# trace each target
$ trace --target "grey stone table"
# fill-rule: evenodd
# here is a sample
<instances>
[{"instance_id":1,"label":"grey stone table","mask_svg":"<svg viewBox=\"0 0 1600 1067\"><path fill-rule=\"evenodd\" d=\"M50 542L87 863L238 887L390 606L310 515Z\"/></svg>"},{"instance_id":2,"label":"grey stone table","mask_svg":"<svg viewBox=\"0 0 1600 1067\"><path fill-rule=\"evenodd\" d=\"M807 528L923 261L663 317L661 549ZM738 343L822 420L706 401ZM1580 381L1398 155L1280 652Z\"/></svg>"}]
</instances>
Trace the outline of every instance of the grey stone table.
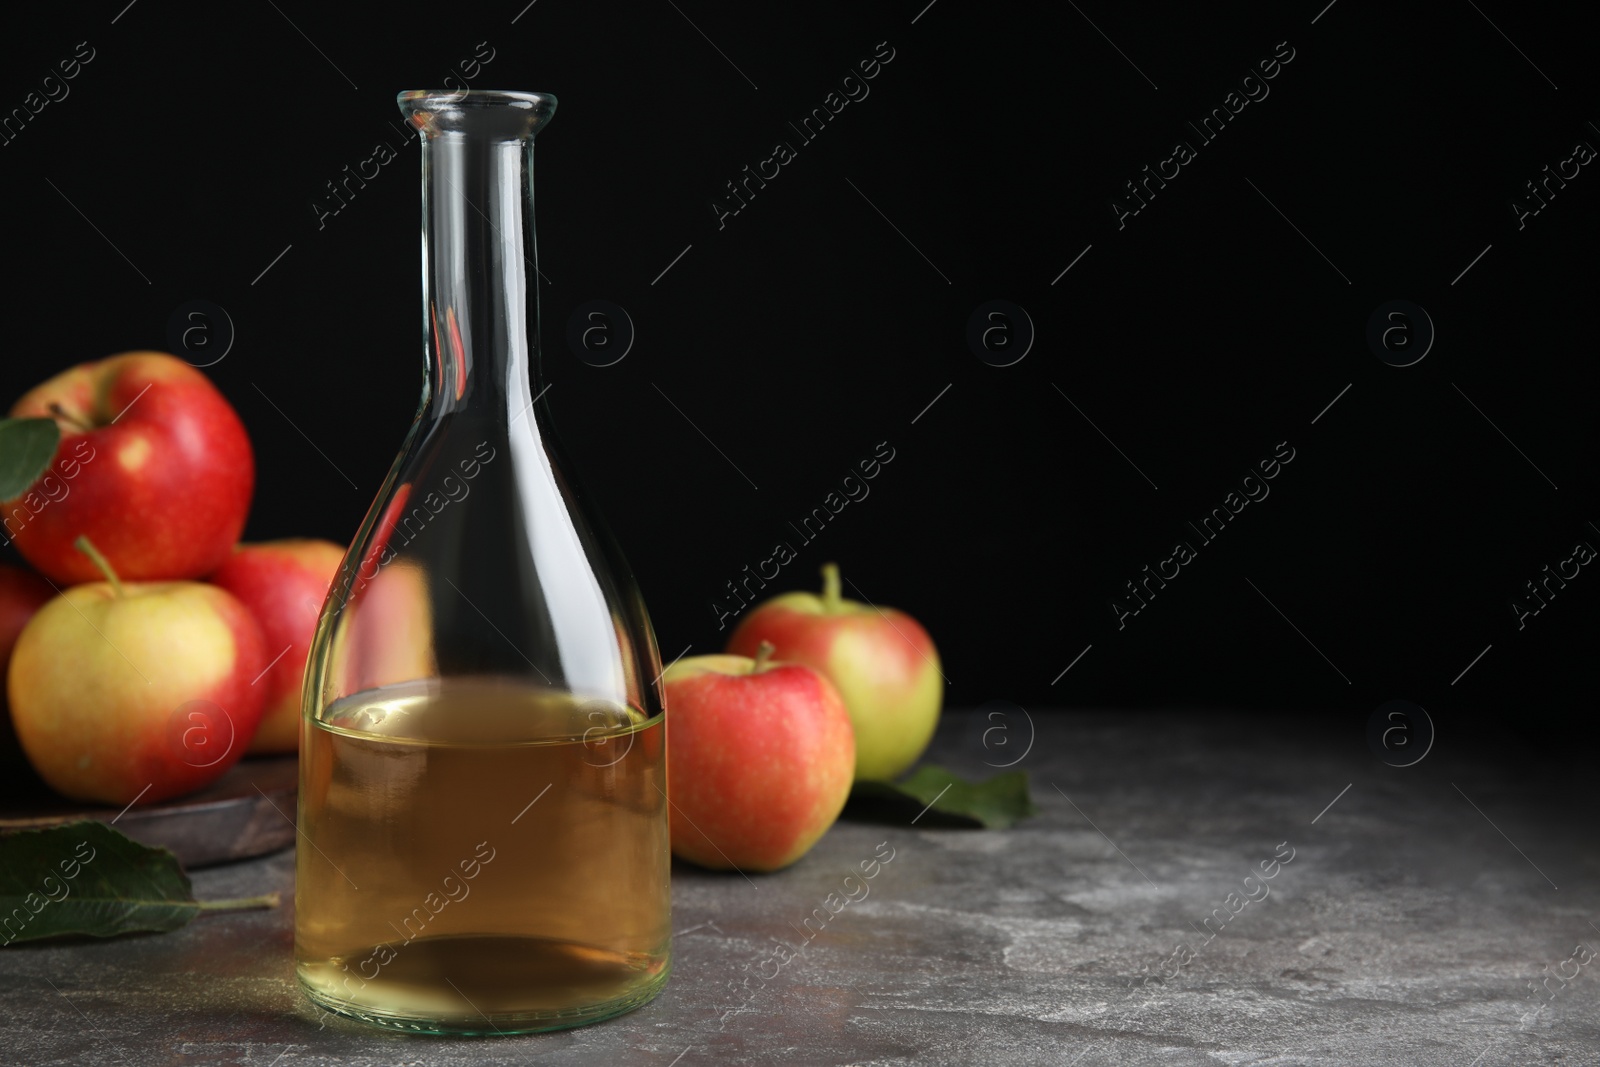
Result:
<instances>
[{"instance_id":1,"label":"grey stone table","mask_svg":"<svg viewBox=\"0 0 1600 1067\"><path fill-rule=\"evenodd\" d=\"M477 1065L482 1064L907 1064L1414 1065L1597 1064L1600 1055L1600 885L1591 752L1552 753L1547 775L1506 769L1492 753L1468 756L1442 743L1415 767L1388 768L1367 751L1359 722L1186 714L1033 713L1032 725L948 714L931 756L966 774L1012 760L1029 773L1040 815L1005 832L841 822L793 869L751 879L681 868L674 872L675 973L662 996L635 1013L585 1029L513 1038L451 1039L395 1035L319 1014L298 992L291 968L293 857L288 853L195 874L201 897L231 897L282 889L287 903L275 911L205 916L177 933L92 943L0 949L0 1062L11 1064ZM889 854L864 896L833 915L823 904L854 868ZM820 907L830 921L807 939L801 926Z\"/></svg>"}]
</instances>

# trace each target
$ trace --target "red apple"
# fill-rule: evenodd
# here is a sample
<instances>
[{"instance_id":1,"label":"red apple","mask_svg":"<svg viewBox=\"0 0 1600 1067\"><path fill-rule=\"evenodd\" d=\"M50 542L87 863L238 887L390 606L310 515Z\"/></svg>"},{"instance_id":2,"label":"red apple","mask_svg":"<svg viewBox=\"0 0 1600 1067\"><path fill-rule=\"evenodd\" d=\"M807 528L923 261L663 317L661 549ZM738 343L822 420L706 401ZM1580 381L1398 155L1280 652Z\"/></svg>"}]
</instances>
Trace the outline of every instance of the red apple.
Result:
<instances>
[{"instance_id":1,"label":"red apple","mask_svg":"<svg viewBox=\"0 0 1600 1067\"><path fill-rule=\"evenodd\" d=\"M7 663L18 636L23 628L41 606L55 595L55 591L46 580L33 573L14 566L0 565L0 670Z\"/></svg>"},{"instance_id":2,"label":"red apple","mask_svg":"<svg viewBox=\"0 0 1600 1067\"><path fill-rule=\"evenodd\" d=\"M266 711L247 751L271 753L293 752L297 749L304 671L319 612L344 555L344 549L330 541L310 539L289 539L239 546L209 580L240 599L260 625L271 666L257 684L266 689Z\"/></svg>"},{"instance_id":3,"label":"red apple","mask_svg":"<svg viewBox=\"0 0 1600 1067\"><path fill-rule=\"evenodd\" d=\"M0 676L5 671L18 635L39 607L56 594L50 585L36 574L16 567L0 565ZM22 793L37 781L26 761L15 735L3 686L0 686L0 792Z\"/></svg>"},{"instance_id":4,"label":"red apple","mask_svg":"<svg viewBox=\"0 0 1600 1067\"><path fill-rule=\"evenodd\" d=\"M681 858L708 868L771 872L797 861L836 820L849 794L855 749L849 717L837 692L825 677L802 665L769 662L771 646L763 646L755 659L726 655L709 655L679 660L662 675L668 706L668 773L672 851Z\"/></svg>"},{"instance_id":5,"label":"red apple","mask_svg":"<svg viewBox=\"0 0 1600 1067\"><path fill-rule=\"evenodd\" d=\"M67 797L119 805L160 800L202 788L225 772L243 753L258 724L267 690L251 683L268 665L260 628L243 604L221 588L197 582L122 583L108 567L108 580L73 586L41 607L18 637L8 672L8 691L15 730L29 761L47 784Z\"/></svg>"},{"instance_id":6,"label":"red apple","mask_svg":"<svg viewBox=\"0 0 1600 1067\"><path fill-rule=\"evenodd\" d=\"M29 563L61 585L98 579L94 565L73 547L76 537L89 536L124 580L200 578L226 560L245 523L254 483L254 459L246 433L234 409L204 374L174 356L153 352L132 352L73 367L29 391L12 407L11 416L54 418L63 435L50 467L24 494L0 506L6 530Z\"/></svg>"},{"instance_id":7,"label":"red apple","mask_svg":"<svg viewBox=\"0 0 1600 1067\"><path fill-rule=\"evenodd\" d=\"M400 682L437 676L433 598L428 574L418 563L399 557L390 544L414 486L410 482L399 484L380 516L355 572L338 580L337 593L345 611L323 683L324 700Z\"/></svg>"},{"instance_id":8,"label":"red apple","mask_svg":"<svg viewBox=\"0 0 1600 1067\"><path fill-rule=\"evenodd\" d=\"M777 659L809 665L829 678L842 695L854 727L856 743L856 780L892 780L909 769L924 752L936 729L943 693L943 679L937 651L926 630L908 614L841 598L838 567L830 562L823 567L824 588L821 596L803 592L784 593L757 606L740 623L728 640L727 653L750 656L763 641L773 643Z\"/></svg>"}]
</instances>

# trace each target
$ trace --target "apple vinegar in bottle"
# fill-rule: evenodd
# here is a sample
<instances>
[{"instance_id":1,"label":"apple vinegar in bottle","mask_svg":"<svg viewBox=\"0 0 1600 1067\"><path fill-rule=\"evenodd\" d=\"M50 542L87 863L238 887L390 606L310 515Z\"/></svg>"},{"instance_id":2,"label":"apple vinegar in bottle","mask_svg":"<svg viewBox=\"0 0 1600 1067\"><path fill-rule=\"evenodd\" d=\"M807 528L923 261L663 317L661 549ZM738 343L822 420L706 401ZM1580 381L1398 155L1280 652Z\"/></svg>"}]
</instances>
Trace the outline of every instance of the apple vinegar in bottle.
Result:
<instances>
[{"instance_id":1,"label":"apple vinegar in bottle","mask_svg":"<svg viewBox=\"0 0 1600 1067\"><path fill-rule=\"evenodd\" d=\"M306 671L300 747L295 949L298 980L317 1006L380 1026L431 1033L502 1034L576 1026L628 1011L657 994L670 972L669 854L664 710L658 649L632 574L560 459L538 384L536 257L532 216L532 140L556 108L550 95L519 92L404 92L399 104L422 144L424 384L421 405L396 461L349 550L322 611Z\"/></svg>"}]
</instances>

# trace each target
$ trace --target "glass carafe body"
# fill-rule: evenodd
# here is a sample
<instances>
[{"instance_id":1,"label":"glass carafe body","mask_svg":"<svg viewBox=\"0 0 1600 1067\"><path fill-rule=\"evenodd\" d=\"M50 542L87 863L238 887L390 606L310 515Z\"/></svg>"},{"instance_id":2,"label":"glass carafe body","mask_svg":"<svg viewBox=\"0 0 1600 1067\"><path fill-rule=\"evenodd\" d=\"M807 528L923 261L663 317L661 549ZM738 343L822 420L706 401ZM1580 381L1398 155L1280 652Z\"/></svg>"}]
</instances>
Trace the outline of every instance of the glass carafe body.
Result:
<instances>
[{"instance_id":1,"label":"glass carafe body","mask_svg":"<svg viewBox=\"0 0 1600 1067\"><path fill-rule=\"evenodd\" d=\"M556 108L545 94L469 91L401 93L400 108L421 137L425 382L417 419L347 555L322 611L307 667L301 736L295 939L298 978L313 1001L333 1011L383 1026L427 1032L512 1033L577 1025L618 1014L649 1000L666 980L670 964L669 856L662 665L632 573L559 460L538 375L537 272L532 210L533 138Z\"/></svg>"}]
</instances>

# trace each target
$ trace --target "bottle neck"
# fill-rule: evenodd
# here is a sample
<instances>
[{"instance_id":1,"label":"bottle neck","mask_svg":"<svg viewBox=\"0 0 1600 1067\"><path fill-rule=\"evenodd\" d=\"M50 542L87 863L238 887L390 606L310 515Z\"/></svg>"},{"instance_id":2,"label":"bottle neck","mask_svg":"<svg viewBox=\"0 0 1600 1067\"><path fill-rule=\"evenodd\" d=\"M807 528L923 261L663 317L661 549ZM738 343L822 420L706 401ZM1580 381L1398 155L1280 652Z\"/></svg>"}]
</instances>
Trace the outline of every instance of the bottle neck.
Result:
<instances>
[{"instance_id":1,"label":"bottle neck","mask_svg":"<svg viewBox=\"0 0 1600 1067\"><path fill-rule=\"evenodd\" d=\"M482 418L496 412L507 421L530 419L538 372L538 312L536 251L532 209L532 137L471 130L423 130L424 325L428 383L423 415L437 418L470 407Z\"/></svg>"}]
</instances>

